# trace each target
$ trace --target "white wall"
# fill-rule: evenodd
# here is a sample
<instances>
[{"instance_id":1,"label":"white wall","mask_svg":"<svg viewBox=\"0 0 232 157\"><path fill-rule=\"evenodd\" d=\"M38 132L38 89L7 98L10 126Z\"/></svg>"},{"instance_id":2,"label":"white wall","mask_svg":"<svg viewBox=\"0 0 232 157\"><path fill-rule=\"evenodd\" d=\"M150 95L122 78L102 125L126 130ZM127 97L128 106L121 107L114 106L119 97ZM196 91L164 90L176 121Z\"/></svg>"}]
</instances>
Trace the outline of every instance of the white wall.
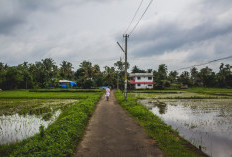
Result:
<instances>
[{"instance_id":1,"label":"white wall","mask_svg":"<svg viewBox=\"0 0 232 157\"><path fill-rule=\"evenodd\" d=\"M151 81L150 79L149 81L147 76L140 76L140 78L139 80L137 75L136 77L133 77L136 83L137 82L153 82L153 77L151 77Z\"/></svg>"},{"instance_id":2,"label":"white wall","mask_svg":"<svg viewBox=\"0 0 232 157\"><path fill-rule=\"evenodd\" d=\"M153 84L140 84L140 86L137 85L139 84L135 84L135 88L138 89L152 89L153 88ZM149 86L150 85L152 86Z\"/></svg>"},{"instance_id":3,"label":"white wall","mask_svg":"<svg viewBox=\"0 0 232 157\"><path fill-rule=\"evenodd\" d=\"M131 73L130 76L131 76L134 81L135 79L135 88L138 89L152 89L153 87L153 83L152 84L144 83L140 83L140 84L140 86L138 86L139 83L136 83L136 82L153 82L153 77L153 73ZM148 78L149 75L150 79L150 81ZM148 76L146 76L147 74ZM138 79L139 78L141 79Z\"/></svg>"}]
</instances>

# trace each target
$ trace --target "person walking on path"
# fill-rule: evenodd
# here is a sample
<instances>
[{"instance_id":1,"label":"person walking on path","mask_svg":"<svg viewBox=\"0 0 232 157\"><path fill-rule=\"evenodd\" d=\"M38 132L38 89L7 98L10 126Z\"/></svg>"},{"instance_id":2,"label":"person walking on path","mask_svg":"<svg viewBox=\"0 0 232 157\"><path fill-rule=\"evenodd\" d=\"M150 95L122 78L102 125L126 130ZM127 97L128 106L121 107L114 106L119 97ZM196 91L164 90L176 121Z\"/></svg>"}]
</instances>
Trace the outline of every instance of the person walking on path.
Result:
<instances>
[{"instance_id":1,"label":"person walking on path","mask_svg":"<svg viewBox=\"0 0 232 157\"><path fill-rule=\"evenodd\" d=\"M107 100L109 100L110 92L111 92L109 88L107 87L106 89L105 100L109 101Z\"/></svg>"}]
</instances>

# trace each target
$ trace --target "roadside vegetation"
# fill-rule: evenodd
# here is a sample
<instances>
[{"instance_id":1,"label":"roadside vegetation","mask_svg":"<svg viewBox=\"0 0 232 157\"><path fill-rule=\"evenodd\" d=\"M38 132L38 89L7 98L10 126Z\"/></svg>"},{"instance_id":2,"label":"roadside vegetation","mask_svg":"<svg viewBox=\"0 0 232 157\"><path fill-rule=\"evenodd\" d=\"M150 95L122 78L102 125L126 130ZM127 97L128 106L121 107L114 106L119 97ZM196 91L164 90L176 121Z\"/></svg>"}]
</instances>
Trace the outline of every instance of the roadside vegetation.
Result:
<instances>
[{"instance_id":1,"label":"roadside vegetation","mask_svg":"<svg viewBox=\"0 0 232 157\"><path fill-rule=\"evenodd\" d=\"M20 98L25 99L84 99L90 97L95 94L98 94L95 92L36 92L28 90L20 89L22 90L9 90L0 92L0 99L18 99Z\"/></svg>"},{"instance_id":2,"label":"roadside vegetation","mask_svg":"<svg viewBox=\"0 0 232 157\"><path fill-rule=\"evenodd\" d=\"M68 89L56 88L52 89L32 89L28 91L31 92L101 92L105 90L103 89L74 89L76 88L72 89L73 88Z\"/></svg>"},{"instance_id":3,"label":"roadside vegetation","mask_svg":"<svg viewBox=\"0 0 232 157\"><path fill-rule=\"evenodd\" d=\"M62 111L60 115L55 122L50 125L46 128L43 126L39 127L40 132L31 137L16 143L0 145L0 156L72 156L78 144L82 138L84 131L89 120L95 108L98 101L102 94L102 92L74 93L65 93L59 92L55 93L41 92L43 93L34 92L30 92L27 90L18 90L16 91L4 91L0 93L0 99L1 101L0 106L2 114L10 115L17 112L23 115L31 114L40 115L45 115L53 110L61 109ZM4 102L8 102L7 108Z\"/></svg>"},{"instance_id":4,"label":"roadside vegetation","mask_svg":"<svg viewBox=\"0 0 232 157\"><path fill-rule=\"evenodd\" d=\"M124 101L124 97L122 93L118 90L115 94L117 100L126 111L140 123L140 125L144 127L149 136L153 137L159 146L168 156L177 157L183 156L188 157L207 156L195 147L185 140L179 136L177 131L172 129L171 126L169 126L163 122L160 118L156 116L145 107L142 104L138 103L135 97L128 96L127 101Z\"/></svg>"}]
</instances>

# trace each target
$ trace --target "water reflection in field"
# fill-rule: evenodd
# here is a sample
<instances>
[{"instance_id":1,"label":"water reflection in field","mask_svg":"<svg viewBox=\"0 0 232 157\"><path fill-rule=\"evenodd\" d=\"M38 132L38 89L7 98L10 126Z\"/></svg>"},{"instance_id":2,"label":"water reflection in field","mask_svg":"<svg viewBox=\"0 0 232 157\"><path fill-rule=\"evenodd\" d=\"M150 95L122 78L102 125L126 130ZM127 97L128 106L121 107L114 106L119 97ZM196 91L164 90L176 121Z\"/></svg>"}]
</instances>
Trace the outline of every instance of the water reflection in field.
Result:
<instances>
[{"instance_id":1,"label":"water reflection in field","mask_svg":"<svg viewBox=\"0 0 232 157\"><path fill-rule=\"evenodd\" d=\"M232 155L232 99L189 99L185 100L171 99L164 99L160 100L150 99L150 100L146 99L144 100L140 100L140 102L148 107L153 113L157 115L169 125L172 125L173 128L178 130L181 136L189 141L197 147L201 146L203 151L207 153L208 155L216 157L231 157Z\"/></svg>"},{"instance_id":2,"label":"water reflection in field","mask_svg":"<svg viewBox=\"0 0 232 157\"><path fill-rule=\"evenodd\" d=\"M43 120L42 116L30 115L18 115L20 114L10 115L4 116L4 115L0 117L0 144L4 144L13 143L21 140L30 137L39 132L39 129L40 125L43 125L46 129L48 125L55 121L60 114L61 112L61 110L57 110L49 120Z\"/></svg>"}]
</instances>

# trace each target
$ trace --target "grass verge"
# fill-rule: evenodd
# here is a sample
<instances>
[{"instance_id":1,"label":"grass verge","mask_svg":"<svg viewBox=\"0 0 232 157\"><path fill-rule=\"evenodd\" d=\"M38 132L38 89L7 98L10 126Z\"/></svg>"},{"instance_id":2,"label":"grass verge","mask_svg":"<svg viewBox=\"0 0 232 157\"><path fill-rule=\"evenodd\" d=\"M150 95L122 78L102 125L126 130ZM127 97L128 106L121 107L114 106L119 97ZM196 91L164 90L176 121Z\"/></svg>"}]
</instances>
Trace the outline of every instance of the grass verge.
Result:
<instances>
[{"instance_id":1,"label":"grass verge","mask_svg":"<svg viewBox=\"0 0 232 157\"><path fill-rule=\"evenodd\" d=\"M138 103L134 97L127 97L127 101L124 101L124 97L120 90L115 93L115 95L117 100L124 109L133 117L140 123L140 125L144 127L149 136L151 136L156 141L159 146L168 156L177 157L189 157L208 156L203 153L203 152L199 151L196 147L190 144L190 143L179 136L177 131L172 129L171 126L169 126L163 122L160 118L156 116L142 105L142 104Z\"/></svg>"},{"instance_id":2,"label":"grass verge","mask_svg":"<svg viewBox=\"0 0 232 157\"><path fill-rule=\"evenodd\" d=\"M91 97L92 95L102 93L100 92L30 92L30 90L26 90L22 89L24 90L9 90L0 92L0 99L85 99Z\"/></svg>"},{"instance_id":3,"label":"grass verge","mask_svg":"<svg viewBox=\"0 0 232 157\"><path fill-rule=\"evenodd\" d=\"M34 89L28 90L31 92L101 92L105 90L101 89L64 89L59 88L55 89Z\"/></svg>"},{"instance_id":4,"label":"grass verge","mask_svg":"<svg viewBox=\"0 0 232 157\"><path fill-rule=\"evenodd\" d=\"M44 131L43 127L40 128L40 132L34 136L17 143L8 145L0 145L0 156L71 156L73 155L78 144L82 138L84 131L91 116L102 93L96 93L87 99L83 99L79 102L71 106L65 110L63 112L56 121L52 124L46 129Z\"/></svg>"}]
</instances>

